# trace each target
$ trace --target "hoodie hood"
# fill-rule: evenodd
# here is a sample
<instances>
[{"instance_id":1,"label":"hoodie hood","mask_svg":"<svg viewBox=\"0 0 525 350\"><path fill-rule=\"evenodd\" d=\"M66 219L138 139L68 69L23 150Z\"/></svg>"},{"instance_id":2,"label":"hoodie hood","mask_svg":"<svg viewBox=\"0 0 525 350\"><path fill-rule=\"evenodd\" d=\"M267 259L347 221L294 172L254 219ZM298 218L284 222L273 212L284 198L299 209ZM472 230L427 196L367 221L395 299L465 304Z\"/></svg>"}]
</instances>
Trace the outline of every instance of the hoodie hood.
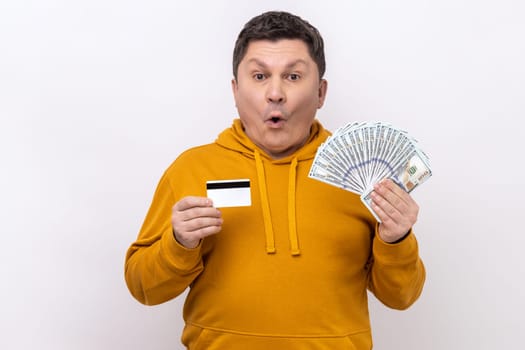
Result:
<instances>
[{"instance_id":1,"label":"hoodie hood","mask_svg":"<svg viewBox=\"0 0 525 350\"><path fill-rule=\"evenodd\" d=\"M271 214L268 198L267 183L265 174L264 163L267 162L273 164L289 164L288 189L288 202L287 206L289 231L290 249L292 255L300 255L299 243L296 226L296 193L297 167L299 162L314 158L318 148L326 139L331 134L321 124L318 120L314 120L310 132L310 136L304 145L291 155L278 159L273 159L261 149L253 143L249 137L245 133L240 119L235 119L231 128L226 129L220 134L215 142L219 145L233 151L238 152L249 158L254 159L259 187L264 224L266 243L266 252L269 254L275 253L275 245Z\"/></svg>"},{"instance_id":2,"label":"hoodie hood","mask_svg":"<svg viewBox=\"0 0 525 350\"><path fill-rule=\"evenodd\" d=\"M318 120L314 120L311 129L309 138L303 146L294 153L286 157L279 159L273 159L251 141L251 140L245 133L240 119L235 119L231 127L223 131L218 137L215 142L220 145L231 150L239 152L251 158L255 158L255 153L259 152L262 157L267 159L275 164L291 163L294 158L300 161L314 158L318 148L331 133L325 129Z\"/></svg>"}]
</instances>

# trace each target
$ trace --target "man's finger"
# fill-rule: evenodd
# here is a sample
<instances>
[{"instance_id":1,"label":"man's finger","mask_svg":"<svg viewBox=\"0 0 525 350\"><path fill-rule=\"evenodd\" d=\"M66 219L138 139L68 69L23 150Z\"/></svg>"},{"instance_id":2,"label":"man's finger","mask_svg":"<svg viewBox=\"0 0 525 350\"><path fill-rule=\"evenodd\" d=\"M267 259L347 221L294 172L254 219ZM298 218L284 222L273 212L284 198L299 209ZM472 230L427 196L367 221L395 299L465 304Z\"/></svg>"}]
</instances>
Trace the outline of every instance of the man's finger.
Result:
<instances>
[{"instance_id":1,"label":"man's finger","mask_svg":"<svg viewBox=\"0 0 525 350\"><path fill-rule=\"evenodd\" d=\"M179 211L183 211L189 209L197 207L210 207L214 206L210 198L204 197L190 196L188 196L183 198L175 204L174 209Z\"/></svg>"}]
</instances>

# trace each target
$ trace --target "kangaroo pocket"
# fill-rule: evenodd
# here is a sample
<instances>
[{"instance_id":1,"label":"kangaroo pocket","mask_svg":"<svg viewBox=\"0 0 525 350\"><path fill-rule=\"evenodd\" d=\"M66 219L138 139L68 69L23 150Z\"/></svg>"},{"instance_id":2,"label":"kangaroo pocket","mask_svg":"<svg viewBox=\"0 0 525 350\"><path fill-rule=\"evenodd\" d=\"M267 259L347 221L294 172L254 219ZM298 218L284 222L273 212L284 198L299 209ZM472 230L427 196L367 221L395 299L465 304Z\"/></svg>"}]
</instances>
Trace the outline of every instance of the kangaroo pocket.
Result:
<instances>
[{"instance_id":1,"label":"kangaroo pocket","mask_svg":"<svg viewBox=\"0 0 525 350\"><path fill-rule=\"evenodd\" d=\"M183 344L190 350L244 350L248 349L253 350L283 349L290 350L372 350L371 333L367 331L346 336L308 337L262 336L233 333L202 328L187 324L182 337Z\"/></svg>"}]
</instances>

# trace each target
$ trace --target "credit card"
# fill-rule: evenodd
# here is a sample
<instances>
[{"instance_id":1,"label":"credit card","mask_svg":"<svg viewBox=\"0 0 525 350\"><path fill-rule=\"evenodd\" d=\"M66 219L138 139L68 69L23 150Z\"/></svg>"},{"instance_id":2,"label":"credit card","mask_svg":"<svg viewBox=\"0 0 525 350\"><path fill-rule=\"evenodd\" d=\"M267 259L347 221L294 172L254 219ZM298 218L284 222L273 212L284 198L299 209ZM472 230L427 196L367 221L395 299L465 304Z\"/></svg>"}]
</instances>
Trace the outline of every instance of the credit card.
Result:
<instances>
[{"instance_id":1,"label":"credit card","mask_svg":"<svg viewBox=\"0 0 525 350\"><path fill-rule=\"evenodd\" d=\"M208 198L212 199L214 206L218 208L223 207L233 207L250 206L251 202L250 179L234 179L232 180L221 180L207 181L206 185Z\"/></svg>"}]
</instances>

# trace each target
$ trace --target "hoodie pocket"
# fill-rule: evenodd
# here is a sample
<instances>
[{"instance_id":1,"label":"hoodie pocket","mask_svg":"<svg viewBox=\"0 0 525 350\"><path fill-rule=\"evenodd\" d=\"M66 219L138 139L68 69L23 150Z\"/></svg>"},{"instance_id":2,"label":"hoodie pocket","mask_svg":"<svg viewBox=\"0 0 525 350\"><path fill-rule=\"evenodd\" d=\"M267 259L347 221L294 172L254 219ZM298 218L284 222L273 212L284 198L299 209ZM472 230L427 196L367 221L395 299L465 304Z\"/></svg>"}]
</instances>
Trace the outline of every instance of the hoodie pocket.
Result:
<instances>
[{"instance_id":1,"label":"hoodie pocket","mask_svg":"<svg viewBox=\"0 0 525 350\"><path fill-rule=\"evenodd\" d=\"M348 336L347 338L352 345L353 345L356 350L371 350L373 346L371 335L370 331L366 331L364 332L356 333Z\"/></svg>"},{"instance_id":2,"label":"hoodie pocket","mask_svg":"<svg viewBox=\"0 0 525 350\"><path fill-rule=\"evenodd\" d=\"M203 349L201 344L204 342L205 334L203 334L205 330L204 329L190 324L186 324L182 334L181 341L187 349Z\"/></svg>"},{"instance_id":3,"label":"hoodie pocket","mask_svg":"<svg viewBox=\"0 0 525 350\"><path fill-rule=\"evenodd\" d=\"M268 336L250 335L231 333L201 328L189 325L185 329L182 340L189 350L221 350L225 349L232 350L262 350L275 349L298 350L369 350L372 348L369 332L360 333L349 336L333 337L290 337Z\"/></svg>"}]
</instances>

